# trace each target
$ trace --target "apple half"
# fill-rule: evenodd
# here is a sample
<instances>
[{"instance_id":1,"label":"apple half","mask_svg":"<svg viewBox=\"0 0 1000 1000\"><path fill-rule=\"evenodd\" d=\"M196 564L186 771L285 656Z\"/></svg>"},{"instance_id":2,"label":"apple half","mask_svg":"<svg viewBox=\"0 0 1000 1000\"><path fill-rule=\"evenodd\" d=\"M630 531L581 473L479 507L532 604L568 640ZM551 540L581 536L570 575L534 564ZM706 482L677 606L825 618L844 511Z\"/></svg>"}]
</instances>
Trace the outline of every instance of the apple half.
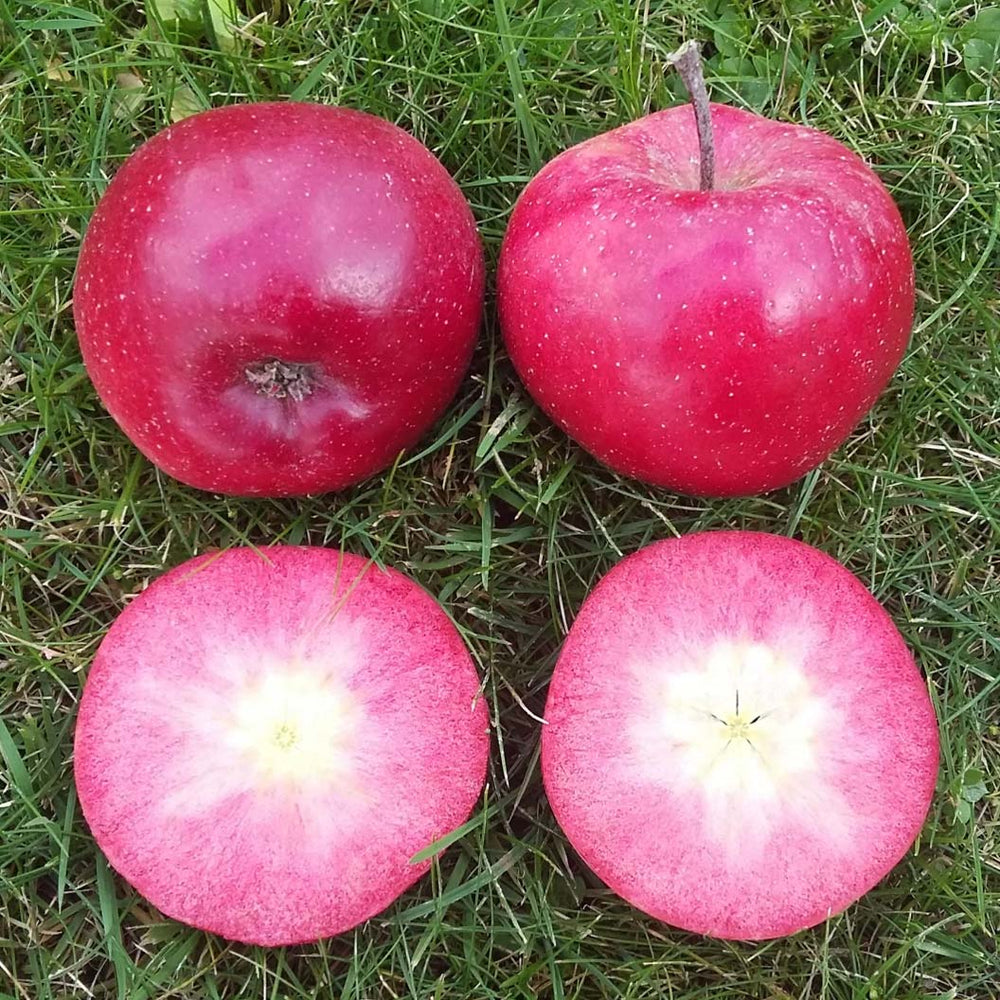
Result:
<instances>
[{"instance_id":1,"label":"apple half","mask_svg":"<svg viewBox=\"0 0 1000 1000\"><path fill-rule=\"evenodd\" d=\"M399 572L381 570L356 556L320 548L277 546L260 550L236 549L196 558L163 575L125 609L103 640L84 688L75 735L75 779L85 819L112 866L166 915L231 939L267 945L300 943L340 933L384 909L427 870L430 862L411 863L410 858L466 820L483 787L488 753L488 715L475 666L455 627L432 597Z\"/></svg>"},{"instance_id":2,"label":"apple half","mask_svg":"<svg viewBox=\"0 0 1000 1000\"><path fill-rule=\"evenodd\" d=\"M936 780L939 753L936 720L920 670L887 613L861 583L837 561L805 544L770 534L735 531L702 533L656 543L626 558L606 575L585 602L566 640L549 691L542 741L542 767L546 790L557 820L582 858L607 885L639 909L679 928L723 938L753 940L789 935L841 911L875 885L907 852L925 821Z\"/></svg>"}]
</instances>

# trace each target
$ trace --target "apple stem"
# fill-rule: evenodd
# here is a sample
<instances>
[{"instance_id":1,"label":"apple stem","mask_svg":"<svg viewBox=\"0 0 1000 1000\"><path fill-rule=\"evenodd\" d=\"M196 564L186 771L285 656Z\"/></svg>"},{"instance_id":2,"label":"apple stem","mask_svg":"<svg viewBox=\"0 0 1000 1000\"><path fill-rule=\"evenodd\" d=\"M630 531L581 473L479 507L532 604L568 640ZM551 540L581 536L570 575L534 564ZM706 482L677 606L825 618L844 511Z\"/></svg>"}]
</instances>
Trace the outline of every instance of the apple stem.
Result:
<instances>
[{"instance_id":1,"label":"apple stem","mask_svg":"<svg viewBox=\"0 0 1000 1000\"><path fill-rule=\"evenodd\" d=\"M710 105L702 68L698 41L690 40L666 58L666 62L677 70L690 96L696 122L700 151L700 190L705 191L714 189L715 154Z\"/></svg>"},{"instance_id":2,"label":"apple stem","mask_svg":"<svg viewBox=\"0 0 1000 1000\"><path fill-rule=\"evenodd\" d=\"M268 398L279 399L289 398L298 402L311 394L315 380L314 375L314 366L306 364L282 361L278 359L269 359L251 364L244 369L245 380L260 394Z\"/></svg>"}]
</instances>

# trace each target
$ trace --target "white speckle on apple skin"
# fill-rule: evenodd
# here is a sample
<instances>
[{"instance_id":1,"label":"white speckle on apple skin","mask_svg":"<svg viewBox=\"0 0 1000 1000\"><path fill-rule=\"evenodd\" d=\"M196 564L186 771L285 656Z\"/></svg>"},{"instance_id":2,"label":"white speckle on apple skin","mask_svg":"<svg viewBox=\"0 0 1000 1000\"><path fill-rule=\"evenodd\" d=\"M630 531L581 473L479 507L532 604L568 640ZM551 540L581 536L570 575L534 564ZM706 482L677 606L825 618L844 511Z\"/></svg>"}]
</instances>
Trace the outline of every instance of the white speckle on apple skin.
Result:
<instances>
[{"instance_id":1,"label":"white speckle on apple skin","mask_svg":"<svg viewBox=\"0 0 1000 1000\"><path fill-rule=\"evenodd\" d=\"M869 167L828 135L713 104L718 190L698 192L693 117L686 106L655 114L567 150L530 182L515 207L502 250L497 284L501 323L509 352L527 387L546 412L587 449L621 472L687 493L719 495L751 494L787 484L824 459L843 440L883 388L901 358L913 323L913 270L906 233L891 197ZM705 349L703 334L713 328L711 352ZM643 219L642 235L627 222ZM599 242L591 226L600 221Z\"/></svg>"}]
</instances>

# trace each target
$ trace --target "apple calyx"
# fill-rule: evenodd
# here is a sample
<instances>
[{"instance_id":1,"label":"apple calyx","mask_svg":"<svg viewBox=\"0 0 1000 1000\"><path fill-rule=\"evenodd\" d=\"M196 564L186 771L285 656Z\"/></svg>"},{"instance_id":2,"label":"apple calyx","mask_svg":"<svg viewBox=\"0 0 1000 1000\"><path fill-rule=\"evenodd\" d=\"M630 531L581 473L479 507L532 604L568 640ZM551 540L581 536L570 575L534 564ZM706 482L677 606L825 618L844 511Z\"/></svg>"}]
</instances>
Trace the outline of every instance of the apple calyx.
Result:
<instances>
[{"instance_id":1,"label":"apple calyx","mask_svg":"<svg viewBox=\"0 0 1000 1000\"><path fill-rule=\"evenodd\" d=\"M311 394L316 381L315 366L296 362L286 362L279 359L267 359L247 366L244 370L244 377L259 395L274 399L289 398L298 403Z\"/></svg>"},{"instance_id":2,"label":"apple calyx","mask_svg":"<svg viewBox=\"0 0 1000 1000\"><path fill-rule=\"evenodd\" d=\"M692 39L685 43L673 53L666 57L666 62L677 70L690 96L698 134L700 158L700 190L707 191L714 189L715 159L714 140L711 122L710 105L703 73L698 42Z\"/></svg>"}]
</instances>

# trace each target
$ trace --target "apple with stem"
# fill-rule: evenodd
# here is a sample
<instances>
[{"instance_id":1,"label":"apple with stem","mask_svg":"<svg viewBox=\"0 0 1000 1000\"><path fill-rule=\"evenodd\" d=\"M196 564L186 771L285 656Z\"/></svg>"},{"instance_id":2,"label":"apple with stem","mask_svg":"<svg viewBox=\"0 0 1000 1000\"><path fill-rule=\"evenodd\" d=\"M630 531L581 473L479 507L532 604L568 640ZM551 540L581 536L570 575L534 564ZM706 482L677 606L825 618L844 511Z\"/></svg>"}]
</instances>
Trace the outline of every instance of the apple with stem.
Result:
<instances>
[{"instance_id":1,"label":"apple with stem","mask_svg":"<svg viewBox=\"0 0 1000 1000\"><path fill-rule=\"evenodd\" d=\"M74 288L74 317L86 367L107 409L138 448L161 469L191 486L229 494L279 496L337 490L382 470L419 439L451 400L468 366L481 319L484 273L482 250L469 204L440 162L415 138L387 121L355 110L288 102L237 105L197 114L164 130L138 149L115 176L96 209L83 243Z\"/></svg>"},{"instance_id":2,"label":"apple with stem","mask_svg":"<svg viewBox=\"0 0 1000 1000\"><path fill-rule=\"evenodd\" d=\"M693 104L656 113L574 146L551 161L527 186L515 206L502 247L498 279L499 318L510 357L531 395L558 425L601 461L627 475L686 494L713 496L750 495L787 485L826 459L870 408L903 357L913 321L914 274L907 236L898 209L878 177L858 156L827 134L708 101L695 45L690 43L673 56L692 94Z\"/></svg>"},{"instance_id":3,"label":"apple with stem","mask_svg":"<svg viewBox=\"0 0 1000 1000\"><path fill-rule=\"evenodd\" d=\"M426 871L431 861L415 857L466 820L483 787L489 744L487 712L474 664L454 625L429 595L399 572L379 569L360 557L323 548L276 546L259 550L235 549L198 557L166 573L128 605L105 636L85 684L75 734L75 780L84 816L111 865L157 907L173 918L234 940L269 945L305 942L339 933L380 912Z\"/></svg>"},{"instance_id":4,"label":"apple with stem","mask_svg":"<svg viewBox=\"0 0 1000 1000\"><path fill-rule=\"evenodd\" d=\"M812 547L785 537L747 531L718 531L655 543L622 560L592 590L574 622L555 668L546 704L541 759L545 788L556 818L581 857L607 885L641 910L680 928L721 938L756 940L791 934L837 914L880 881L909 849L925 820L935 785L939 750L935 714L922 676L892 620L865 587L840 563Z\"/></svg>"}]
</instances>

